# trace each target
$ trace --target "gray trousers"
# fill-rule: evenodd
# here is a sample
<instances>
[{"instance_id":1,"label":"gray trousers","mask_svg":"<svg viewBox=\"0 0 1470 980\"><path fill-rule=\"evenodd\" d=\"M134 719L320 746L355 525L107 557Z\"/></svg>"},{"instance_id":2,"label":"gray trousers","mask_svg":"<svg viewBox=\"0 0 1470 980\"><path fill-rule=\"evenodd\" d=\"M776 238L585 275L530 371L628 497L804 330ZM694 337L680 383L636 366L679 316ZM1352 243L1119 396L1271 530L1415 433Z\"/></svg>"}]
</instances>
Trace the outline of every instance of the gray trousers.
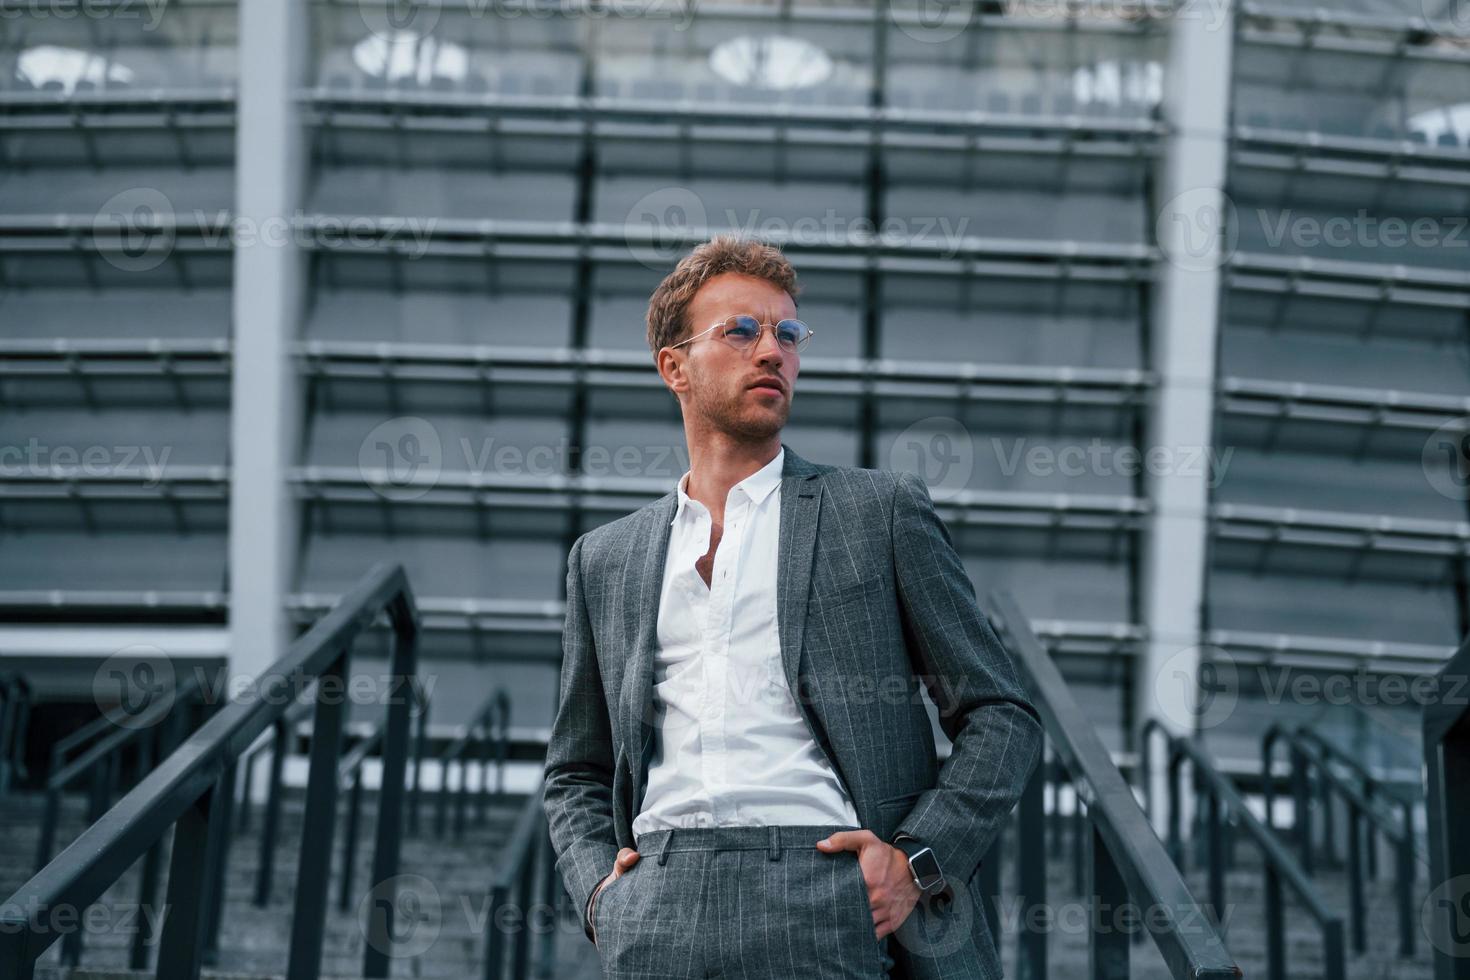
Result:
<instances>
[{"instance_id":1,"label":"gray trousers","mask_svg":"<svg viewBox=\"0 0 1470 980\"><path fill-rule=\"evenodd\" d=\"M822 853L814 845L835 831L858 829L840 825L773 825L662 830L641 834L635 841L640 861L604 888L593 905L593 924L606 980L690 980L694 977L737 980L881 980L894 962L888 955L888 938L876 939L866 888L856 852Z\"/></svg>"}]
</instances>

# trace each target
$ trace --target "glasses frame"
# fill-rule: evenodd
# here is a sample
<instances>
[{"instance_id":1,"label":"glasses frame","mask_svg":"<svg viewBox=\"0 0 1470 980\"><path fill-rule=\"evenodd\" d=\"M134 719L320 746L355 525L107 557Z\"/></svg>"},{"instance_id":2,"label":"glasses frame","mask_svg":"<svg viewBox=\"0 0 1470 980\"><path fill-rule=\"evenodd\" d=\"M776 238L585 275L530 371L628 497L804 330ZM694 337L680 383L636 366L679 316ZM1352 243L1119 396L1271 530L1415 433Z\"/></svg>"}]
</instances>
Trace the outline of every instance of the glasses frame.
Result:
<instances>
[{"instance_id":1,"label":"glasses frame","mask_svg":"<svg viewBox=\"0 0 1470 980\"><path fill-rule=\"evenodd\" d=\"M737 316L748 316L757 321L762 334L766 327L770 327L779 349L787 353L800 353L815 334L815 330L797 318L784 318L776 323L760 322L753 314L733 314L717 322L698 334L676 344L668 345L667 349L671 350L691 343L726 325ZM802 323L807 329L807 335L790 351L781 344L780 338L776 331L779 323L791 320ZM730 341L722 334L716 336L728 346L738 351L747 352L759 346L760 342L760 334L749 347L740 347Z\"/></svg>"}]
</instances>

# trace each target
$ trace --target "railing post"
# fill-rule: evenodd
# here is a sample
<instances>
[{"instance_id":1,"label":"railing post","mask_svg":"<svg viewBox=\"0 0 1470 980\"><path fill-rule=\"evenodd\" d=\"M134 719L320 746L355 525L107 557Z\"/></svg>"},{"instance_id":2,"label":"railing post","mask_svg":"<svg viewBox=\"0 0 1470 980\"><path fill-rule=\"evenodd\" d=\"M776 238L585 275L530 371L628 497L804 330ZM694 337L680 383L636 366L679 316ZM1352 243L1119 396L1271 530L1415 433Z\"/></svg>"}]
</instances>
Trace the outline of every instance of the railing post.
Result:
<instances>
[{"instance_id":1,"label":"railing post","mask_svg":"<svg viewBox=\"0 0 1470 980\"><path fill-rule=\"evenodd\" d=\"M491 797L490 785L492 765L499 753L497 733L492 733L490 726L489 715L487 715L486 728L487 739L482 743L480 757L480 784L475 801L475 823L482 827L487 821L487 806Z\"/></svg>"},{"instance_id":2,"label":"railing post","mask_svg":"<svg viewBox=\"0 0 1470 980\"><path fill-rule=\"evenodd\" d=\"M1095 825L1089 835L1089 886L1082 894L1089 896L1092 904L1092 919L1089 932L1089 960L1091 980L1129 980L1130 937L1122 926L1129 900L1127 888Z\"/></svg>"},{"instance_id":3,"label":"railing post","mask_svg":"<svg viewBox=\"0 0 1470 980\"><path fill-rule=\"evenodd\" d=\"M1374 821L1370 819L1365 819L1366 835L1364 843L1366 851L1366 863L1367 875L1370 880L1375 880L1379 877L1378 860L1377 833ZM1363 800L1367 806L1372 807L1374 800L1375 780L1364 778L1361 783Z\"/></svg>"},{"instance_id":4,"label":"railing post","mask_svg":"<svg viewBox=\"0 0 1470 980\"><path fill-rule=\"evenodd\" d=\"M1264 862L1265 906L1265 915L1268 977L1272 980L1288 980L1285 967L1285 947L1283 897L1280 877L1274 865L1268 860Z\"/></svg>"},{"instance_id":5,"label":"railing post","mask_svg":"<svg viewBox=\"0 0 1470 980\"><path fill-rule=\"evenodd\" d=\"M1324 980L1346 980L1345 946L1342 921L1335 918L1322 924L1324 951Z\"/></svg>"},{"instance_id":6,"label":"railing post","mask_svg":"<svg viewBox=\"0 0 1470 980\"><path fill-rule=\"evenodd\" d=\"M548 825L543 820L540 849L541 891L549 927L542 936L537 975L545 980L553 975L555 963L555 941L560 919L559 908L562 885L555 869L555 858Z\"/></svg>"},{"instance_id":7,"label":"railing post","mask_svg":"<svg viewBox=\"0 0 1470 980\"><path fill-rule=\"evenodd\" d=\"M530 852L522 861L516 884L517 902L520 914L517 918L518 923L513 950L513 964L512 977L520 980L529 976L530 948L530 924L529 911L532 905L533 889L541 835L533 833L529 844Z\"/></svg>"},{"instance_id":8,"label":"railing post","mask_svg":"<svg viewBox=\"0 0 1470 980\"><path fill-rule=\"evenodd\" d=\"M1044 824L1043 768L1039 765L1025 787L1018 805L1019 871L1019 908L1017 970L1020 980L1047 980L1047 930L1029 928L1034 918L1031 909L1044 906L1046 902L1045 844L1042 835Z\"/></svg>"},{"instance_id":9,"label":"railing post","mask_svg":"<svg viewBox=\"0 0 1470 980\"><path fill-rule=\"evenodd\" d=\"M483 968L483 980L499 980L503 971L505 952L504 935L499 925L500 911L507 903L508 889L503 885L492 885L485 929L485 954Z\"/></svg>"},{"instance_id":10,"label":"railing post","mask_svg":"<svg viewBox=\"0 0 1470 980\"><path fill-rule=\"evenodd\" d=\"M1084 836L1090 836L1089 824L1083 814L1082 800L1079 796L1074 799L1074 807L1071 821L1072 825L1073 865L1073 888L1076 893L1083 894L1086 884L1086 876L1084 852Z\"/></svg>"},{"instance_id":11,"label":"railing post","mask_svg":"<svg viewBox=\"0 0 1470 980\"><path fill-rule=\"evenodd\" d=\"M216 783L182 814L175 827L165 904L166 915L160 944L156 977L160 980L198 980L202 960L212 816L220 783Z\"/></svg>"},{"instance_id":12,"label":"railing post","mask_svg":"<svg viewBox=\"0 0 1470 980\"><path fill-rule=\"evenodd\" d=\"M1168 754L1168 779L1169 797L1168 840L1167 844L1169 856L1181 871L1185 868L1184 854L1185 850L1182 838L1183 765L1183 753L1170 740Z\"/></svg>"},{"instance_id":13,"label":"railing post","mask_svg":"<svg viewBox=\"0 0 1470 980\"><path fill-rule=\"evenodd\" d=\"M360 767L354 772L349 795L347 814L342 847L342 869L339 890L338 910L342 912L349 911L354 876L362 792L362 775Z\"/></svg>"},{"instance_id":14,"label":"railing post","mask_svg":"<svg viewBox=\"0 0 1470 980\"><path fill-rule=\"evenodd\" d=\"M427 752L427 731L430 703L426 693L420 702L417 717L417 732L415 742L413 776L408 807L410 834L416 836L420 835L420 811L422 791L422 778L423 762Z\"/></svg>"},{"instance_id":15,"label":"railing post","mask_svg":"<svg viewBox=\"0 0 1470 980\"><path fill-rule=\"evenodd\" d=\"M1303 870L1309 875L1314 873L1314 850L1312 829L1311 797L1306 759L1298 747L1293 743L1289 751L1292 767L1292 777L1294 800L1294 828Z\"/></svg>"},{"instance_id":16,"label":"railing post","mask_svg":"<svg viewBox=\"0 0 1470 980\"><path fill-rule=\"evenodd\" d=\"M404 590L394 601L389 610L394 634L393 648L389 672L392 686L387 711L387 722L380 745L382 768L372 870L369 891L374 892L398 874L402 833L411 703L413 695L411 680L417 676L419 626L406 584ZM383 915L370 916L362 973L369 978L386 978L389 974L389 956L393 934L390 903Z\"/></svg>"},{"instance_id":17,"label":"railing post","mask_svg":"<svg viewBox=\"0 0 1470 980\"><path fill-rule=\"evenodd\" d=\"M219 814L211 823L211 840L209 892L205 928L204 961L212 965L217 961L219 932L227 883L229 854L234 817L235 787L238 771L235 763L231 761L220 778L220 790L216 797Z\"/></svg>"},{"instance_id":18,"label":"railing post","mask_svg":"<svg viewBox=\"0 0 1470 980\"><path fill-rule=\"evenodd\" d=\"M1413 897L1414 855L1411 819L1406 819L1404 836L1395 846L1396 872L1395 890L1399 913L1399 955L1405 959L1415 956L1415 913Z\"/></svg>"},{"instance_id":19,"label":"railing post","mask_svg":"<svg viewBox=\"0 0 1470 980\"><path fill-rule=\"evenodd\" d=\"M1348 855L1349 899L1354 953L1362 955L1366 950L1366 942L1362 848L1362 820L1356 803L1345 799L1346 815L1346 833L1348 837Z\"/></svg>"},{"instance_id":20,"label":"railing post","mask_svg":"<svg viewBox=\"0 0 1470 980\"><path fill-rule=\"evenodd\" d=\"M1224 932L1223 920L1225 905L1224 841L1222 835L1222 806L1218 795L1211 786L1206 793L1206 808L1210 905L1209 913L1215 925Z\"/></svg>"},{"instance_id":21,"label":"railing post","mask_svg":"<svg viewBox=\"0 0 1470 980\"><path fill-rule=\"evenodd\" d=\"M350 652L344 647L330 666L322 672L317 684L310 753L310 763L296 884L296 890L286 980L315 980L319 974L324 935L332 836L334 831L342 726L345 713L342 694ZM329 685L336 689L328 695L323 693Z\"/></svg>"},{"instance_id":22,"label":"railing post","mask_svg":"<svg viewBox=\"0 0 1470 980\"><path fill-rule=\"evenodd\" d=\"M263 908L268 904L273 880L274 854L279 827L283 793L283 768L285 756L289 749L291 727L283 716L275 721L269 773L269 784L258 858L254 905Z\"/></svg>"}]
</instances>

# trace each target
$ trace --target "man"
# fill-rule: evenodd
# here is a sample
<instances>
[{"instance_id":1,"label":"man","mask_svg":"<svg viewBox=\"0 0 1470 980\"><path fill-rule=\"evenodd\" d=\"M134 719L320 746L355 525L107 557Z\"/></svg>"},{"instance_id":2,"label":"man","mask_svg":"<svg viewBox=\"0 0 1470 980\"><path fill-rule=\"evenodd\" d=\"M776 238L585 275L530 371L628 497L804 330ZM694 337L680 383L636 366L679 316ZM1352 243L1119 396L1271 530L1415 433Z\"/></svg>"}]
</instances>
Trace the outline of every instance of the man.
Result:
<instances>
[{"instance_id":1,"label":"man","mask_svg":"<svg viewBox=\"0 0 1470 980\"><path fill-rule=\"evenodd\" d=\"M651 296L646 326L660 376L681 405L690 469L661 500L579 537L569 555L562 681L545 768L545 804L558 867L609 978L990 978L1002 974L980 907L976 869L1037 763L1042 731L1005 651L975 603L974 590L921 481L913 475L811 464L781 443L809 330L796 316L796 273L777 248L722 235L686 256ZM934 699L954 750L940 767L920 682Z\"/></svg>"}]
</instances>

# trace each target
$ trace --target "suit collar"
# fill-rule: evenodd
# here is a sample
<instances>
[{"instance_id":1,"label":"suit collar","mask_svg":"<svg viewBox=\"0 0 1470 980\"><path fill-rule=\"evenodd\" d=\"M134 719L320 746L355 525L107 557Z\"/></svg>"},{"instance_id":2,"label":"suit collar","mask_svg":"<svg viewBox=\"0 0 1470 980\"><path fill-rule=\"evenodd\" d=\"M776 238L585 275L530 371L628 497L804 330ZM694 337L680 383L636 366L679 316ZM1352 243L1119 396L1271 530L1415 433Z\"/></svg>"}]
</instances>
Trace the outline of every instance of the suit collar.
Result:
<instances>
[{"instance_id":1,"label":"suit collar","mask_svg":"<svg viewBox=\"0 0 1470 980\"><path fill-rule=\"evenodd\" d=\"M783 444L768 463L736 484L731 489L739 488L757 505L764 501L779 485L784 474L784 458L787 451ZM676 496L677 502L674 515L670 523L676 522L694 500L686 493L689 470L676 483Z\"/></svg>"}]
</instances>

